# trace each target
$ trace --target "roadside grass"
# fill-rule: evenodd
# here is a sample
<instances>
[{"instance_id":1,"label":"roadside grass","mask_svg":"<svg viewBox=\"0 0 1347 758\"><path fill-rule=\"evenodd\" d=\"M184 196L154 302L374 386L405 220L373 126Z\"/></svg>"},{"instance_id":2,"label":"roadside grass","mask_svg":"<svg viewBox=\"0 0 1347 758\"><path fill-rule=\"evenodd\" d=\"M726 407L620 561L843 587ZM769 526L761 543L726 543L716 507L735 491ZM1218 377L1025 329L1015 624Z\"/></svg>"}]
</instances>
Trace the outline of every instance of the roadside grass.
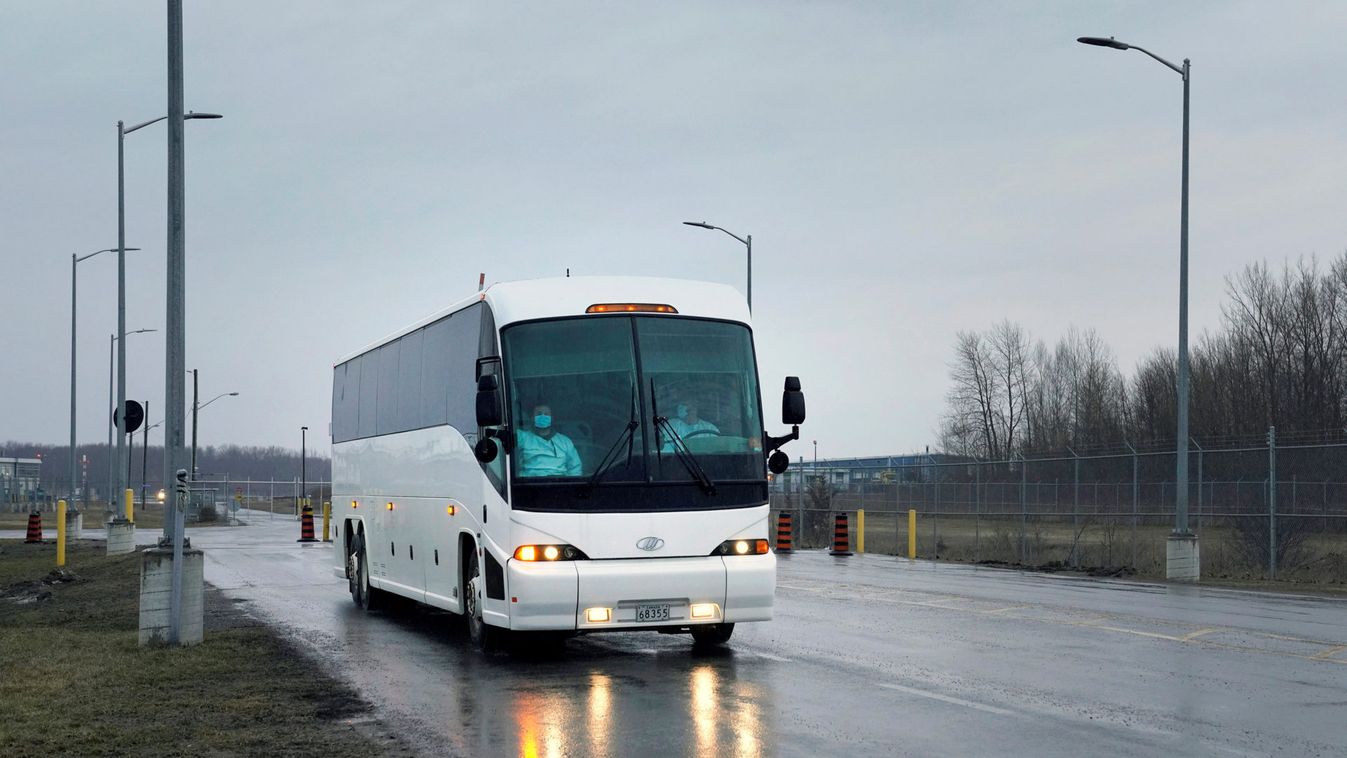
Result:
<instances>
[{"instance_id":1,"label":"roadside grass","mask_svg":"<svg viewBox=\"0 0 1347 758\"><path fill-rule=\"evenodd\" d=\"M1166 541L1172 529L1168 524L1139 524L1133 533L1130 518L1092 518L1074 526L1068 516L1066 520L1028 519L1022 528L1019 519L985 517L979 520L963 515L918 513L917 556L922 559L1001 565L1047 571L1075 570L1096 575L1129 576L1146 579L1164 579ZM1224 524L1205 524L1200 528L1203 584L1296 591L1347 593L1347 534L1319 533L1306 537L1304 557L1297 565L1282 567L1275 582L1267 581L1263 566L1249 566L1240 555L1236 530ZM866 551L873 554L907 555L907 513L866 511ZM797 548L827 548L832 531L830 522L825 530L801 540ZM853 550L856 546L857 524L853 513L849 523ZM797 540L806 530L797 525Z\"/></svg>"},{"instance_id":2,"label":"roadside grass","mask_svg":"<svg viewBox=\"0 0 1347 758\"><path fill-rule=\"evenodd\" d=\"M140 647L137 640L140 553L107 556L102 542L80 541L68 547L66 569L75 579L49 584L42 581L54 567L55 545L0 541L0 741L6 756L159 754L352 756L402 752L400 742L369 716L369 707L349 687L323 674L299 649L267 627L248 617L217 591L207 588L205 641L190 648Z\"/></svg>"}]
</instances>

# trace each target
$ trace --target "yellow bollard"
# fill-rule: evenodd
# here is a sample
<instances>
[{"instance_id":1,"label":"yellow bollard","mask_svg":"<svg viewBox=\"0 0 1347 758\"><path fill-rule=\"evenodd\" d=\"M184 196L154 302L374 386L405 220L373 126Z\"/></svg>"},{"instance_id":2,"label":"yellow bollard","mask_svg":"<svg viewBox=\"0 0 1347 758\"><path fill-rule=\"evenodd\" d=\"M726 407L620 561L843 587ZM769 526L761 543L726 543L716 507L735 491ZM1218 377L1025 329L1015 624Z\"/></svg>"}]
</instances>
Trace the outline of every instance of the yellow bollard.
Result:
<instances>
[{"instance_id":1,"label":"yellow bollard","mask_svg":"<svg viewBox=\"0 0 1347 758\"><path fill-rule=\"evenodd\" d=\"M865 553L865 511L862 509L857 509L857 527L856 552L861 553Z\"/></svg>"},{"instance_id":2,"label":"yellow bollard","mask_svg":"<svg viewBox=\"0 0 1347 758\"><path fill-rule=\"evenodd\" d=\"M124 509L125 517L129 522L134 523L134 491L129 488L124 491Z\"/></svg>"},{"instance_id":3,"label":"yellow bollard","mask_svg":"<svg viewBox=\"0 0 1347 758\"><path fill-rule=\"evenodd\" d=\"M67 502L63 499L58 501L57 522L57 540L56 563L56 567L64 567L66 560L66 528L67 506Z\"/></svg>"},{"instance_id":4,"label":"yellow bollard","mask_svg":"<svg viewBox=\"0 0 1347 758\"><path fill-rule=\"evenodd\" d=\"M915 559L917 551L917 533L916 529L917 513L915 509L908 510L908 559Z\"/></svg>"},{"instance_id":5,"label":"yellow bollard","mask_svg":"<svg viewBox=\"0 0 1347 758\"><path fill-rule=\"evenodd\" d=\"M322 542L330 542L330 527L331 505L330 501L324 501L322 513L323 518L322 537Z\"/></svg>"}]
</instances>

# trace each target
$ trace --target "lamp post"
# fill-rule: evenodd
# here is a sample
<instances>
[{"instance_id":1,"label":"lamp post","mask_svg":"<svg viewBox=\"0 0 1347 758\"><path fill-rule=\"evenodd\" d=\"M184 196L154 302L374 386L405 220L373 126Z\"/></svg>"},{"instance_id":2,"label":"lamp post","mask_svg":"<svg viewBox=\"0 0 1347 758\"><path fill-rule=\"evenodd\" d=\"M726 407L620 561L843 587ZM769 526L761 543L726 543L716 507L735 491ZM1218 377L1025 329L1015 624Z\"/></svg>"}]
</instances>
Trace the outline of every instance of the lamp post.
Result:
<instances>
[{"instance_id":1,"label":"lamp post","mask_svg":"<svg viewBox=\"0 0 1347 758\"><path fill-rule=\"evenodd\" d=\"M303 425L301 428L301 489L300 496L302 500L306 495L307 480L306 477L306 435L308 427Z\"/></svg>"},{"instance_id":2,"label":"lamp post","mask_svg":"<svg viewBox=\"0 0 1347 758\"><path fill-rule=\"evenodd\" d=\"M125 136L145 127L170 118L165 115L128 127L120 119L117 123L118 150L118 335L125 334L125 238L124 143ZM124 341L118 346L117 377L117 409L125 406L125 346ZM118 493L125 489L126 482L122 481L120 472L126 468L124 424L119 415L117 423L118 438L117 449ZM217 114L188 112L182 119L217 119L222 117Z\"/></svg>"},{"instance_id":3,"label":"lamp post","mask_svg":"<svg viewBox=\"0 0 1347 758\"><path fill-rule=\"evenodd\" d=\"M747 285L746 294L746 298L749 310L751 314L752 277L752 264L751 260L752 248L752 236L748 235L742 238L727 230L721 227L710 224L706 222L696 222L686 221L682 223L689 226L721 231L732 237L746 246L747 254L747 274L746 279Z\"/></svg>"},{"instance_id":4,"label":"lamp post","mask_svg":"<svg viewBox=\"0 0 1347 758\"><path fill-rule=\"evenodd\" d=\"M108 425L108 457L109 461L107 485L108 492L107 509L109 513L114 513L116 509L114 488L117 460L113 453L113 424ZM113 377L114 365L114 347L119 339L118 334L110 334L109 353L109 409L116 410L114 394L115 388ZM128 335L155 332L157 329L139 329L125 333ZM121 429L120 424L116 428Z\"/></svg>"},{"instance_id":5,"label":"lamp post","mask_svg":"<svg viewBox=\"0 0 1347 758\"><path fill-rule=\"evenodd\" d=\"M1179 74L1183 83L1179 304L1179 331L1178 342L1176 500L1175 530L1170 537L1167 553L1167 578L1195 581L1201 577L1196 535L1190 531L1188 521L1188 498L1189 392L1190 377L1188 343L1188 234L1189 182L1189 116L1190 60L1185 58L1181 66L1172 63L1143 48L1110 38L1080 37L1077 41L1084 44L1122 50L1136 49Z\"/></svg>"},{"instance_id":6,"label":"lamp post","mask_svg":"<svg viewBox=\"0 0 1347 758\"><path fill-rule=\"evenodd\" d=\"M192 429L191 479L196 482L198 469L197 464L197 442L198 416L199 410L224 397L234 397L239 395L238 391L222 393L203 403L198 403L197 386L197 370L193 369L190 373L193 375L193 404Z\"/></svg>"},{"instance_id":7,"label":"lamp post","mask_svg":"<svg viewBox=\"0 0 1347 758\"><path fill-rule=\"evenodd\" d=\"M69 489L69 499L73 504L77 490L76 457L76 392L77 376L76 372L77 356L76 350L77 312L77 279L76 272L78 263L103 253L117 251L119 248L107 248L83 255L72 254L71 285L71 361L70 396L70 447L71 453L69 471L70 476ZM139 250L139 248L128 248L127 250Z\"/></svg>"}]
</instances>

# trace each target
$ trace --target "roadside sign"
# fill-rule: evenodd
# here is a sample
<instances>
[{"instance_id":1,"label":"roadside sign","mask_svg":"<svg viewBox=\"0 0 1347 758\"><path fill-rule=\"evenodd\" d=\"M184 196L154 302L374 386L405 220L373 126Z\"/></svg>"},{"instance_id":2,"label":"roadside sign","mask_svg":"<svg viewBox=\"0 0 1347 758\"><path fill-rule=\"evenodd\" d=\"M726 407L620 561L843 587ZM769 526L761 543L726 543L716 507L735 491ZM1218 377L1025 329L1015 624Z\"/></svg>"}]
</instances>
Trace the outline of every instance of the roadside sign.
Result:
<instances>
[{"instance_id":1,"label":"roadside sign","mask_svg":"<svg viewBox=\"0 0 1347 758\"><path fill-rule=\"evenodd\" d=\"M126 400L126 418L124 431L127 433L133 433L139 429L144 420L144 408L139 402L132 400ZM115 409L112 422L115 428L118 422L119 413Z\"/></svg>"}]
</instances>

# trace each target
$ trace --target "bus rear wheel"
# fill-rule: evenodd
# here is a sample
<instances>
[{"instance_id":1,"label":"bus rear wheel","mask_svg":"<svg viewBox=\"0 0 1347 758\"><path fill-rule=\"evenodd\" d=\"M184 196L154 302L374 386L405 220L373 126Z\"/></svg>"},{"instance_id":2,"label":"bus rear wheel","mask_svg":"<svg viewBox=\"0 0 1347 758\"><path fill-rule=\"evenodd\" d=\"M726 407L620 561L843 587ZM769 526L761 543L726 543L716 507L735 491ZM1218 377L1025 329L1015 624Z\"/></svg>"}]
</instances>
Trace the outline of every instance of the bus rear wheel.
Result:
<instances>
[{"instance_id":1,"label":"bus rear wheel","mask_svg":"<svg viewBox=\"0 0 1347 758\"><path fill-rule=\"evenodd\" d=\"M363 533L357 535L348 558L347 573L350 578L348 582L353 601L359 606L367 611L376 610L381 606L384 592L371 586L369 580L369 566Z\"/></svg>"},{"instance_id":2,"label":"bus rear wheel","mask_svg":"<svg viewBox=\"0 0 1347 758\"><path fill-rule=\"evenodd\" d=\"M720 624L696 626L691 627L691 633L695 646L708 646L721 645L729 641L734 629L735 623L722 623Z\"/></svg>"}]
</instances>

